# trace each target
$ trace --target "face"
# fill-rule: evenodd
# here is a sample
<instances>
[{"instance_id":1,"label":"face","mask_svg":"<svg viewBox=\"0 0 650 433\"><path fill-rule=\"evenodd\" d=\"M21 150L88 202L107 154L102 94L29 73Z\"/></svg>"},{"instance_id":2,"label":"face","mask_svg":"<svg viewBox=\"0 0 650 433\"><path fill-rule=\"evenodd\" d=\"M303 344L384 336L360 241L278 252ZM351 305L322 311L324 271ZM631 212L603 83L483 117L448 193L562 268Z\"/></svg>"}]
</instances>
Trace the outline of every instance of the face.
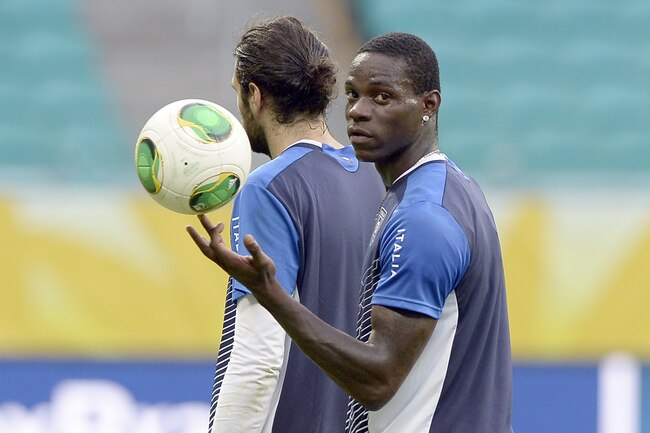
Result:
<instances>
[{"instance_id":1,"label":"face","mask_svg":"<svg viewBox=\"0 0 650 433\"><path fill-rule=\"evenodd\" d=\"M263 129L259 123L254 117L251 110L249 102L243 99L241 91L241 86L234 74L231 83L237 94L237 106L242 118L242 124L249 138L251 148L252 152L264 154L270 157L270 152L268 142Z\"/></svg>"},{"instance_id":2,"label":"face","mask_svg":"<svg viewBox=\"0 0 650 433\"><path fill-rule=\"evenodd\" d=\"M362 160L379 163L392 163L404 158L404 154L417 151L414 145L422 135L422 119L424 112L423 98L416 95L411 81L406 74L406 62L401 59L396 59L380 53L361 53L354 58L344 87L347 100L345 113L348 127L348 135L358 157Z\"/></svg>"}]
</instances>

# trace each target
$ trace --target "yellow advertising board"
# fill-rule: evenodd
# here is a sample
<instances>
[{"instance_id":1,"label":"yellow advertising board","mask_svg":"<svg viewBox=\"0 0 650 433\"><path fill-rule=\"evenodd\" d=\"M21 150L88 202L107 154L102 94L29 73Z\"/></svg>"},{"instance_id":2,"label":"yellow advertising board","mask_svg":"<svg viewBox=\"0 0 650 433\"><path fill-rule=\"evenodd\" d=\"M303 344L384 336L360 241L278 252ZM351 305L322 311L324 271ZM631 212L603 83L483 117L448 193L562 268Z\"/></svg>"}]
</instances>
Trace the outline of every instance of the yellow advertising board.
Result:
<instances>
[{"instance_id":1,"label":"yellow advertising board","mask_svg":"<svg viewBox=\"0 0 650 433\"><path fill-rule=\"evenodd\" d=\"M187 224L199 224L195 217L171 213L140 193L59 190L55 193L0 197L0 353L5 356L200 357L215 355L220 334L226 276L198 251L184 229ZM507 278L513 352L516 359L590 359L620 349L643 357L650 358L650 199L620 195L603 203L598 193L583 195L488 195L499 226ZM231 208L227 207L210 214L213 221L228 221Z\"/></svg>"}]
</instances>

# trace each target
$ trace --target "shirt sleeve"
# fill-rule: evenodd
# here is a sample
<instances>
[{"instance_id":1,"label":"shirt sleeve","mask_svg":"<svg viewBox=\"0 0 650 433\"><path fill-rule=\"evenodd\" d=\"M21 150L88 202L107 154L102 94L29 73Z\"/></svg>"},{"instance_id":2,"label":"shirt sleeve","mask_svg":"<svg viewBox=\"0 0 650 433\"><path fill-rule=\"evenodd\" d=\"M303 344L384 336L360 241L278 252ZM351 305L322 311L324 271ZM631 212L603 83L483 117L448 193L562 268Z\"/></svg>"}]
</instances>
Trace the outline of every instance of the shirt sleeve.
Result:
<instances>
[{"instance_id":1,"label":"shirt sleeve","mask_svg":"<svg viewBox=\"0 0 650 433\"><path fill-rule=\"evenodd\" d=\"M235 321L235 335L233 348L220 390L211 433L258 433L262 431L271 409L284 360L287 337L286 333L270 314L256 300L252 295L242 297L238 303Z\"/></svg>"},{"instance_id":2,"label":"shirt sleeve","mask_svg":"<svg viewBox=\"0 0 650 433\"><path fill-rule=\"evenodd\" d=\"M429 202L418 202L402 208L398 207L385 228L380 243L380 279L372 299L372 304L409 310L439 319L446 298L457 285L467 269L470 259L470 248L463 230L450 213L439 205Z\"/></svg>"},{"instance_id":3,"label":"shirt sleeve","mask_svg":"<svg viewBox=\"0 0 650 433\"><path fill-rule=\"evenodd\" d=\"M243 238L248 234L253 235L262 249L276 263L276 278L282 287L291 295L296 286L300 260L299 253L299 236L292 220L283 204L270 192L266 188L254 183L247 183L237 197L233 206L231 225L231 249L241 255L250 255L243 243ZM241 296L252 293L237 280L233 280L233 301L236 302Z\"/></svg>"}]
</instances>

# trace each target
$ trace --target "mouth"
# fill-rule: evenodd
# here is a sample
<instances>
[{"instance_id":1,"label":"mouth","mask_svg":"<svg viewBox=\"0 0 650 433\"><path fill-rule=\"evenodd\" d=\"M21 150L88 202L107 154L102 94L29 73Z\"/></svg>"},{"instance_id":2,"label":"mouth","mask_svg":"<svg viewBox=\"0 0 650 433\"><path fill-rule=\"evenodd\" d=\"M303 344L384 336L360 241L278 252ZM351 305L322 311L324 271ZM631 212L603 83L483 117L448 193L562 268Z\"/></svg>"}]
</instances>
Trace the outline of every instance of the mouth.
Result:
<instances>
[{"instance_id":1,"label":"mouth","mask_svg":"<svg viewBox=\"0 0 650 433\"><path fill-rule=\"evenodd\" d=\"M355 127L348 127L347 132L348 136L352 144L359 144L368 142L372 139L372 135L367 131L361 128Z\"/></svg>"}]
</instances>

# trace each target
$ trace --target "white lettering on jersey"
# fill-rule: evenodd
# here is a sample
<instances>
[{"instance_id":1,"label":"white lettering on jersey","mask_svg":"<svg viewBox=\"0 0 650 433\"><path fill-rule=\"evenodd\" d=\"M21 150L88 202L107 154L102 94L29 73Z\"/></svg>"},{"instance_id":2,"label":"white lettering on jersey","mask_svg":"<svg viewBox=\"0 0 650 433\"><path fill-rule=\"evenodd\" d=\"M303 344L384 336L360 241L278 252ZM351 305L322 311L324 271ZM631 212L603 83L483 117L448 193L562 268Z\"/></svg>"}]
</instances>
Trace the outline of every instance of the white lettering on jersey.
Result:
<instances>
[{"instance_id":1,"label":"white lettering on jersey","mask_svg":"<svg viewBox=\"0 0 650 433\"><path fill-rule=\"evenodd\" d=\"M398 261L401 256L400 251L402 249L402 245L405 238L405 233L406 229L399 229L398 228L393 247L393 252L391 256L391 274L390 279L396 274L399 269L400 265Z\"/></svg>"},{"instance_id":2,"label":"white lettering on jersey","mask_svg":"<svg viewBox=\"0 0 650 433\"><path fill-rule=\"evenodd\" d=\"M239 252L239 236L240 238L239 229L240 228L239 221L239 217L233 217L231 221L231 230L234 242L235 250L235 252Z\"/></svg>"}]
</instances>

